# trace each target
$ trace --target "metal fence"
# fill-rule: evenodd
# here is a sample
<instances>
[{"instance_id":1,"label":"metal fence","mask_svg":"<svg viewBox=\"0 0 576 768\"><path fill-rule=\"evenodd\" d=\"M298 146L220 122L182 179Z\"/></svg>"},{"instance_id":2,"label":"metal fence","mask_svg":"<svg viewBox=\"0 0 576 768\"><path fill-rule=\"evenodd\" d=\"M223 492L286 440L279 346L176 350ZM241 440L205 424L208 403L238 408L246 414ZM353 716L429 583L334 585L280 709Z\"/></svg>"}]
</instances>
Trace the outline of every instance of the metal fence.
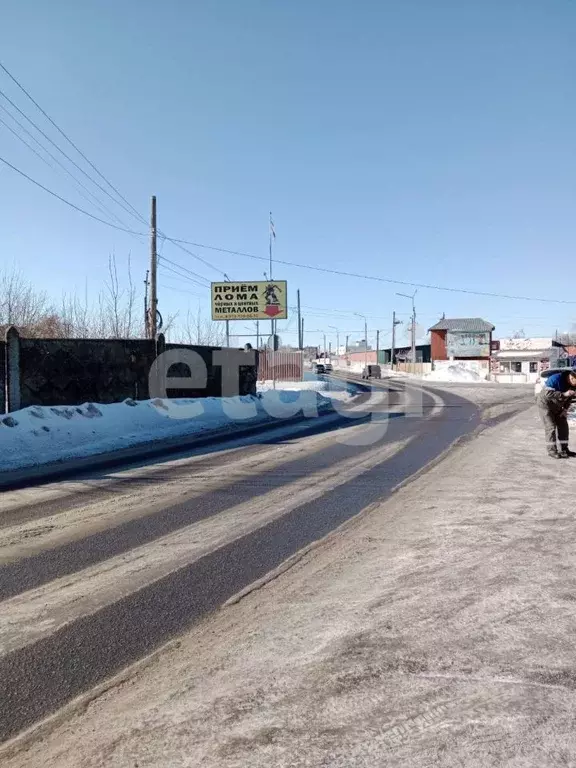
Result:
<instances>
[{"instance_id":1,"label":"metal fence","mask_svg":"<svg viewBox=\"0 0 576 768\"><path fill-rule=\"evenodd\" d=\"M303 381L303 353L299 351L283 351L281 350L274 352L267 350L259 353L258 379L261 381L268 381L274 378L278 381ZM274 370L272 367L272 360L274 360Z\"/></svg>"}]
</instances>

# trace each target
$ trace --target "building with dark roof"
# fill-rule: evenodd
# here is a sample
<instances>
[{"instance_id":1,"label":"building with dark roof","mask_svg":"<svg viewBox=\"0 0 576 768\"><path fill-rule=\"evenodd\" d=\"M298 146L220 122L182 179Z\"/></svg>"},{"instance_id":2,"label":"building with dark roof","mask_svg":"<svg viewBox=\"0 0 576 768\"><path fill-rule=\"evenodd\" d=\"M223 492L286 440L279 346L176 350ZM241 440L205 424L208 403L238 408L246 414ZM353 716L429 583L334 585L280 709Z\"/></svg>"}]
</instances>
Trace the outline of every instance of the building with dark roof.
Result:
<instances>
[{"instance_id":1,"label":"building with dark roof","mask_svg":"<svg viewBox=\"0 0 576 768\"><path fill-rule=\"evenodd\" d=\"M489 365L492 341L492 334L495 329L494 325L480 318L447 318L443 317L429 329L431 336L431 354L432 362L450 360L477 361Z\"/></svg>"}]
</instances>

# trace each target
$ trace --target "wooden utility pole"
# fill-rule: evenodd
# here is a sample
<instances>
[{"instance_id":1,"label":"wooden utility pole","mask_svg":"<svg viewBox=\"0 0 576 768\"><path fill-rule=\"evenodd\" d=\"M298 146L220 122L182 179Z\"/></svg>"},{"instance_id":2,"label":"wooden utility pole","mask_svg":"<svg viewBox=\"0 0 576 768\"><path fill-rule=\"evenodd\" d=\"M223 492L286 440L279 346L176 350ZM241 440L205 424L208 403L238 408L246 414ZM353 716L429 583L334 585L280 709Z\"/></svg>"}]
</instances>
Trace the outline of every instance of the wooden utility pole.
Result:
<instances>
[{"instance_id":1,"label":"wooden utility pole","mask_svg":"<svg viewBox=\"0 0 576 768\"><path fill-rule=\"evenodd\" d=\"M301 321L300 333L301 335L301 349L305 348L304 347L304 319L302 316Z\"/></svg>"},{"instance_id":2,"label":"wooden utility pole","mask_svg":"<svg viewBox=\"0 0 576 768\"><path fill-rule=\"evenodd\" d=\"M260 347L260 339L259 326L259 322L260 321L256 320L256 345L257 351Z\"/></svg>"},{"instance_id":3,"label":"wooden utility pole","mask_svg":"<svg viewBox=\"0 0 576 768\"><path fill-rule=\"evenodd\" d=\"M157 335L158 304L157 289L157 232L156 197L152 195L151 204L151 248L150 255L151 259L150 266L150 319L149 323L150 335L151 339L156 339Z\"/></svg>"},{"instance_id":4,"label":"wooden utility pole","mask_svg":"<svg viewBox=\"0 0 576 768\"><path fill-rule=\"evenodd\" d=\"M149 270L147 270L145 279L144 284L145 284L144 307L144 319L145 337L150 339L149 314L148 300L149 278Z\"/></svg>"},{"instance_id":5,"label":"wooden utility pole","mask_svg":"<svg viewBox=\"0 0 576 768\"><path fill-rule=\"evenodd\" d=\"M391 356L390 363L393 370L395 359L395 354L396 332L396 325L400 323L396 320L396 314L394 310L393 314L392 327L392 339Z\"/></svg>"},{"instance_id":6,"label":"wooden utility pole","mask_svg":"<svg viewBox=\"0 0 576 768\"><path fill-rule=\"evenodd\" d=\"M297 303L298 325L298 347L301 351L303 347L302 334L301 310L300 293L300 288L297 291Z\"/></svg>"},{"instance_id":7,"label":"wooden utility pole","mask_svg":"<svg viewBox=\"0 0 576 768\"><path fill-rule=\"evenodd\" d=\"M380 338L380 332L378 329L376 332L376 364L380 363L379 362L379 350L380 346L379 342Z\"/></svg>"}]
</instances>

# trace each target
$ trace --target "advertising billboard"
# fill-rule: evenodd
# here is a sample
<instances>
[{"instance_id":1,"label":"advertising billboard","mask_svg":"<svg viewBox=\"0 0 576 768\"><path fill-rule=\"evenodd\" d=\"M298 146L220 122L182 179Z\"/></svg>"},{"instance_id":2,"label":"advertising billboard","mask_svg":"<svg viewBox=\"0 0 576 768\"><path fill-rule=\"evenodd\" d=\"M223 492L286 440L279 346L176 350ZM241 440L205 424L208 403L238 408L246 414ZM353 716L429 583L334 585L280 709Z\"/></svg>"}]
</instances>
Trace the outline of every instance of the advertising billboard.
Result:
<instances>
[{"instance_id":1,"label":"advertising billboard","mask_svg":"<svg viewBox=\"0 0 576 768\"><path fill-rule=\"evenodd\" d=\"M463 357L490 357L490 332L448 332L446 339L446 348L448 357L462 358Z\"/></svg>"},{"instance_id":2,"label":"advertising billboard","mask_svg":"<svg viewBox=\"0 0 576 768\"><path fill-rule=\"evenodd\" d=\"M211 303L213 320L280 320L288 318L287 295L287 282L281 280L267 281L216 283L211 283Z\"/></svg>"}]
</instances>

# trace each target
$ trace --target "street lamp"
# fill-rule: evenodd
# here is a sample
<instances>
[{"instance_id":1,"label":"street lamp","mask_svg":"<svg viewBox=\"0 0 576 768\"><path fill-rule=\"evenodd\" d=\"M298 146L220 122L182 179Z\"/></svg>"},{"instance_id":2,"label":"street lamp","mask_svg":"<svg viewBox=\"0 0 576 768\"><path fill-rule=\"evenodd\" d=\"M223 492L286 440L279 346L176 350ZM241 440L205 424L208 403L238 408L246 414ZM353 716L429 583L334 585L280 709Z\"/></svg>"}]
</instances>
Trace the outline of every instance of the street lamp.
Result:
<instances>
[{"instance_id":1,"label":"street lamp","mask_svg":"<svg viewBox=\"0 0 576 768\"><path fill-rule=\"evenodd\" d=\"M409 299L412 301L412 312L411 335L411 352L412 362L415 367L416 360L416 316L415 303L414 301L417 290L411 295L400 293L395 294Z\"/></svg>"},{"instance_id":2,"label":"street lamp","mask_svg":"<svg viewBox=\"0 0 576 768\"><path fill-rule=\"evenodd\" d=\"M367 352L368 352L367 347L368 343L367 330L367 320L365 316L359 313L354 313L354 315L364 319L364 324L365 346L365 367L367 368L368 363Z\"/></svg>"}]
</instances>

